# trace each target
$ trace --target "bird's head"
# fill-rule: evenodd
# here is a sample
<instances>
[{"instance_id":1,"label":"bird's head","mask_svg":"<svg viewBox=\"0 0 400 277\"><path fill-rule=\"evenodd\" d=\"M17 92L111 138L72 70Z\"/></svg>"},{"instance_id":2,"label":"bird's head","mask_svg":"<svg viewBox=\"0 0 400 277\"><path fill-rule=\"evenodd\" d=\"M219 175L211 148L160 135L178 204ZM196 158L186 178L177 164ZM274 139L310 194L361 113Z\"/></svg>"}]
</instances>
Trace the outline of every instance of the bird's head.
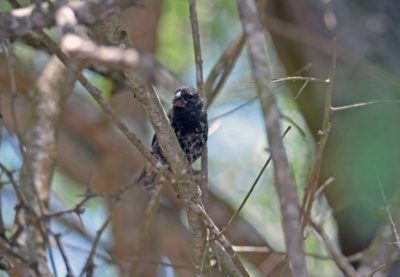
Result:
<instances>
[{"instance_id":1,"label":"bird's head","mask_svg":"<svg viewBox=\"0 0 400 277\"><path fill-rule=\"evenodd\" d=\"M200 113L203 111L204 107L204 102L200 95L198 93L193 87L187 86L183 86L178 89L175 93L175 95L172 102L173 104L173 108L174 112L183 112L196 113Z\"/></svg>"}]
</instances>

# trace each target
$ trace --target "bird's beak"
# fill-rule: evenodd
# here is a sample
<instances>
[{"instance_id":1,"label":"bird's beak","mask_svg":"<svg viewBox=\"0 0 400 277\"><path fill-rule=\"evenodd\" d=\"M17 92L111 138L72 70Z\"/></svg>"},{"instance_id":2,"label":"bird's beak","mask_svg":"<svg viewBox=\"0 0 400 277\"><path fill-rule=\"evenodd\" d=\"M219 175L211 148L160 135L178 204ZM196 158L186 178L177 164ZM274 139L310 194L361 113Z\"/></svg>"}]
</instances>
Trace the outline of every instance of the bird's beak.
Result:
<instances>
[{"instance_id":1,"label":"bird's beak","mask_svg":"<svg viewBox=\"0 0 400 277\"><path fill-rule=\"evenodd\" d=\"M172 106L181 108L185 107L184 103L180 100L178 100L172 104L174 105Z\"/></svg>"}]
</instances>

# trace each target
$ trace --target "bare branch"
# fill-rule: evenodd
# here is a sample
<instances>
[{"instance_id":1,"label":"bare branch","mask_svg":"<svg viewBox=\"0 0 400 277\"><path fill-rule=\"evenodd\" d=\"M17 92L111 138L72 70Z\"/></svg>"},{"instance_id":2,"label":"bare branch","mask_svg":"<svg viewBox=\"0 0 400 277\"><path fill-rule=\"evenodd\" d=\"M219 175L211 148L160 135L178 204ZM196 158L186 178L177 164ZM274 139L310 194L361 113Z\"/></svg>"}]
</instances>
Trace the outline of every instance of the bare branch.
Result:
<instances>
[{"instance_id":1,"label":"bare branch","mask_svg":"<svg viewBox=\"0 0 400 277\"><path fill-rule=\"evenodd\" d=\"M286 77L275 79L272 80L272 83L278 83L290 81L299 81L318 82L322 83L329 84L329 79L325 80L320 79L312 77L294 76L290 76Z\"/></svg>"},{"instance_id":2,"label":"bare branch","mask_svg":"<svg viewBox=\"0 0 400 277\"><path fill-rule=\"evenodd\" d=\"M197 14L196 4L196 0L189 0L190 16L191 25L192 29L192 33L194 45L195 60L196 68L196 75L197 89L201 96L205 99L205 95L203 79L202 55L201 52L200 39L198 23Z\"/></svg>"},{"instance_id":3,"label":"bare branch","mask_svg":"<svg viewBox=\"0 0 400 277\"><path fill-rule=\"evenodd\" d=\"M174 176L169 178L176 191L183 200L191 199L197 203L201 203L200 196L200 192L194 180L191 168L178 142L175 134L163 109L157 94L154 90L136 87L135 92L136 97L141 103L155 131L158 141L163 153L169 164ZM199 219L198 215L194 212L191 206L187 205L187 201L184 201L192 237L192 253L193 257L194 271L196 276L200 274L202 255L205 245L206 230ZM127 77L132 78L128 73ZM133 84L135 80L131 80Z\"/></svg>"},{"instance_id":4,"label":"bare branch","mask_svg":"<svg viewBox=\"0 0 400 277\"><path fill-rule=\"evenodd\" d=\"M319 238L321 239L329 253L331 254L333 260L346 276L351 277L361 277L361 276L354 268L351 264L346 257L341 254L330 241L323 230L316 224L315 224L309 216L304 212L303 211L303 215L305 219L310 225L313 229Z\"/></svg>"},{"instance_id":5,"label":"bare branch","mask_svg":"<svg viewBox=\"0 0 400 277\"><path fill-rule=\"evenodd\" d=\"M240 33L231 43L211 70L205 84L205 92L207 100L207 106L210 106L214 100L216 96L221 90L233 68L236 62L238 57L242 50L245 42L243 33ZM218 80L217 84L215 85L216 80Z\"/></svg>"},{"instance_id":6,"label":"bare branch","mask_svg":"<svg viewBox=\"0 0 400 277\"><path fill-rule=\"evenodd\" d=\"M116 0L112 1L108 0L101 0L96 2L90 1L80 1L69 3L62 5L50 4L53 2L45 1L38 5L35 5L23 8L15 9L10 13L0 12L0 24L2 27L0 30L0 42L10 37L20 37L32 31L39 31L44 28L49 28L57 24L61 27L65 27L64 24L69 24L73 22L80 24L90 25L111 15L119 13L130 6L135 5L142 5L144 1L140 0ZM66 12L57 12L63 9L68 9L69 13L67 19L65 16Z\"/></svg>"},{"instance_id":7,"label":"bare branch","mask_svg":"<svg viewBox=\"0 0 400 277\"><path fill-rule=\"evenodd\" d=\"M68 32L63 38L61 42L61 48L70 55L75 60L79 61L79 65L87 67L90 66L94 67L97 71L102 72L113 70L117 70L140 69L146 72L150 81L160 84L166 87L170 87L173 82L173 77L151 54L141 54L133 48L124 48L116 46L100 46L90 39L82 37Z\"/></svg>"},{"instance_id":8,"label":"bare branch","mask_svg":"<svg viewBox=\"0 0 400 277\"><path fill-rule=\"evenodd\" d=\"M61 254L64 261L64 263L66 267L67 273L67 277L71 277L74 276L74 275L71 268L69 260L65 252L61 241L60 238L61 235L59 234L53 234L53 236L55 240Z\"/></svg>"},{"instance_id":9,"label":"bare branch","mask_svg":"<svg viewBox=\"0 0 400 277\"><path fill-rule=\"evenodd\" d=\"M331 110L335 112L340 111L352 109L372 105L384 103L391 103L400 104L400 100L378 100L376 101L366 102L354 104L337 107L331 107Z\"/></svg>"},{"instance_id":10,"label":"bare branch","mask_svg":"<svg viewBox=\"0 0 400 277\"><path fill-rule=\"evenodd\" d=\"M215 224L210 218L202 207L189 199L185 200L184 198L185 203L187 203L194 212L199 216L203 223L209 230L212 235L210 239L216 239L223 247L229 255L236 267L241 273L244 276L250 276L247 270L233 249L231 245L224 235L219 236L220 232L218 228Z\"/></svg>"},{"instance_id":11,"label":"bare branch","mask_svg":"<svg viewBox=\"0 0 400 277\"><path fill-rule=\"evenodd\" d=\"M266 129L272 157L276 183L279 195L280 204L283 220L283 228L288 256L294 276L309 276L306 266L305 260L305 256L302 244L303 241L300 226L300 213L298 207L298 198L293 179L291 170L280 133L279 120L279 112L274 94L270 87L271 75L269 68L269 62L264 48L266 43L261 23L257 11L255 0L237 0L237 4L247 42L248 50L252 68L253 78L255 82L261 105Z\"/></svg>"},{"instance_id":12,"label":"bare branch","mask_svg":"<svg viewBox=\"0 0 400 277\"><path fill-rule=\"evenodd\" d=\"M37 225L31 225L42 215L46 213L50 194L50 186L53 175L55 160L57 156L57 149L56 140L58 127L60 123L61 108L63 102L70 91L71 87L67 83L67 70L56 57L53 57L47 65L38 81L33 93L31 103L31 112L30 123L25 137L26 145L26 151L24 155L24 161L20 175L21 192L25 197L31 199L27 203L30 209L22 209L18 216L19 223L23 226L23 235L19 236L19 244L25 246L29 254L28 258L31 264L36 264L38 272L42 275L47 275L51 274L46 264L46 252L45 247L48 242L48 234L46 225L39 221Z\"/></svg>"},{"instance_id":13,"label":"bare branch","mask_svg":"<svg viewBox=\"0 0 400 277\"><path fill-rule=\"evenodd\" d=\"M234 221L246 203L249 197L253 191L258 182L266 168L269 164L271 160L271 156L270 155L262 168L245 197L238 209L237 209L228 222L226 226L224 226L219 235L218 236L218 237L222 235L230 226ZM291 128L291 126L289 126L285 131L282 137L284 138Z\"/></svg>"},{"instance_id":14,"label":"bare branch","mask_svg":"<svg viewBox=\"0 0 400 277\"><path fill-rule=\"evenodd\" d=\"M91 250L87 259L85 263L79 276L81 277L85 276L83 275L92 269L91 268L93 265L93 258L95 254L97 246L100 240L102 234L110 222L111 221L112 211L111 211L109 215L101 227L97 232L96 236L93 242Z\"/></svg>"},{"instance_id":15,"label":"bare branch","mask_svg":"<svg viewBox=\"0 0 400 277\"><path fill-rule=\"evenodd\" d=\"M202 98L207 102L204 86L203 77L203 71L200 38L198 23L196 4L196 0L189 0L190 16L193 40L195 58L196 70L196 77L197 89ZM200 186L202 193L201 197L203 204L207 208L208 196L208 149L207 144L204 148L201 159L201 181ZM195 258L199 261L200 259Z\"/></svg>"},{"instance_id":16,"label":"bare branch","mask_svg":"<svg viewBox=\"0 0 400 277\"><path fill-rule=\"evenodd\" d=\"M384 263L375 268L368 276L368 277L372 277L378 272L391 265L396 262L400 260L400 257L396 257L398 258L393 259L390 261Z\"/></svg>"},{"instance_id":17,"label":"bare branch","mask_svg":"<svg viewBox=\"0 0 400 277\"><path fill-rule=\"evenodd\" d=\"M254 97L250 99L245 102L234 108L233 109L209 119L209 121L214 121L218 119L226 116L236 111L249 104L258 98L258 96L254 96Z\"/></svg>"},{"instance_id":18,"label":"bare branch","mask_svg":"<svg viewBox=\"0 0 400 277\"><path fill-rule=\"evenodd\" d=\"M332 112L331 106L332 92L333 83L336 67L336 58L337 52L336 37L333 40L333 47L331 63L329 77L329 82L327 86L326 91L324 113L322 128L319 132L320 138L318 145L316 156L311 174L310 181L305 190L302 206L306 213L309 217L311 210L312 206L315 196L319 180L322 163L323 154L325 149L326 144L328 139L331 127L330 119ZM306 223L304 220L301 227L304 229Z\"/></svg>"}]
</instances>

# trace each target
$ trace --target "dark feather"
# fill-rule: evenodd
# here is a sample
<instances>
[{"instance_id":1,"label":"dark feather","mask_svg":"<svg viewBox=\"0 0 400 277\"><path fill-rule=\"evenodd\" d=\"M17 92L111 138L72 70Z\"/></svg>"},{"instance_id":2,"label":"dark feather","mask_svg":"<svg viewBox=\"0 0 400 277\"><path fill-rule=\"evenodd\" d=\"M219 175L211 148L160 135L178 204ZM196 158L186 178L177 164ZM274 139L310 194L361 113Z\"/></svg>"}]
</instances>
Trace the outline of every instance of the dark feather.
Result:
<instances>
[{"instance_id":1,"label":"dark feather","mask_svg":"<svg viewBox=\"0 0 400 277\"><path fill-rule=\"evenodd\" d=\"M196 161L201 155L207 142L208 130L207 114L205 110L204 101L194 88L185 86L178 89L175 93L173 100L173 108L168 113L168 117L177 137L178 141L190 164ZM156 135L154 135L152 142L152 153L159 162L163 165L167 165L167 162L158 143ZM146 185L153 182L155 178L154 171L145 168L137 178L137 182Z\"/></svg>"}]
</instances>

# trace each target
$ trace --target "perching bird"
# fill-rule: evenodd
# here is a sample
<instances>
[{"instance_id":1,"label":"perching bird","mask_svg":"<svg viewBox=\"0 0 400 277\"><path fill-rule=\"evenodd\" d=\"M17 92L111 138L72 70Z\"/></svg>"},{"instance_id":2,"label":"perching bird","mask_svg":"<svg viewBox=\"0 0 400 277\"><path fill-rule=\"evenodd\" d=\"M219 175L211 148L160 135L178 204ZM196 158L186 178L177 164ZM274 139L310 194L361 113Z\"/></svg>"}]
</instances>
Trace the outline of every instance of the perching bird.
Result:
<instances>
[{"instance_id":1,"label":"perching bird","mask_svg":"<svg viewBox=\"0 0 400 277\"><path fill-rule=\"evenodd\" d=\"M178 141L190 164L196 161L201 155L207 142L208 130L207 114L205 110L204 101L195 89L189 86L183 86L176 91L172 102L173 107L168 113L168 117L177 137ZM152 184L156 176L156 172L147 165L138 176L136 179L135 183L145 186ZM156 135L154 135L152 142L152 155L163 165L168 165L167 161L163 155L161 148L159 146Z\"/></svg>"}]
</instances>

